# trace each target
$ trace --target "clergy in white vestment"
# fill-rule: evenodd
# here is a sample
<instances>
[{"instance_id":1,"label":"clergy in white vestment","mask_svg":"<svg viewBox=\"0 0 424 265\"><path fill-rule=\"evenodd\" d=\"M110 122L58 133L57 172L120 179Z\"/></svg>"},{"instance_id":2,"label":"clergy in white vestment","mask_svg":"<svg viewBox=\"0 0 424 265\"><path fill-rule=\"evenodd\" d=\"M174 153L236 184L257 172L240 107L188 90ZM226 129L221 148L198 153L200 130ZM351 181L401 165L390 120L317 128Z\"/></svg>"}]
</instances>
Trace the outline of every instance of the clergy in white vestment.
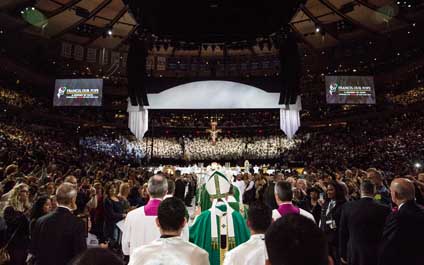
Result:
<instances>
[{"instance_id":1,"label":"clergy in white vestment","mask_svg":"<svg viewBox=\"0 0 424 265\"><path fill-rule=\"evenodd\" d=\"M292 186L288 181L281 180L275 184L275 197L278 207L278 208L273 210L272 215L274 221L283 216L289 214L298 214L306 217L311 220L315 223L315 220L312 214L302 209L297 207L292 204L293 197L293 193Z\"/></svg>"},{"instance_id":2,"label":"clergy in white vestment","mask_svg":"<svg viewBox=\"0 0 424 265\"><path fill-rule=\"evenodd\" d=\"M161 175L154 175L149 180L147 189L150 199L146 205L129 212L126 217L122 235L122 250L124 255L131 255L136 248L150 243L160 237L160 231L156 224L156 219L159 205L164 197L167 193L168 189L167 179Z\"/></svg>"},{"instance_id":3,"label":"clergy in white vestment","mask_svg":"<svg viewBox=\"0 0 424 265\"><path fill-rule=\"evenodd\" d=\"M186 220L185 215L186 209L183 201L177 198L172 197L164 200L160 205L158 211L158 215L155 221L160 230L161 237L148 244L135 249L130 257L129 265L209 265L209 257L207 252L193 244L183 240L181 237L182 230L186 225Z\"/></svg>"},{"instance_id":4,"label":"clergy in white vestment","mask_svg":"<svg viewBox=\"0 0 424 265\"><path fill-rule=\"evenodd\" d=\"M254 174L259 174L259 169L260 169L256 164L253 168L254 172Z\"/></svg>"},{"instance_id":5,"label":"clergy in white vestment","mask_svg":"<svg viewBox=\"0 0 424 265\"><path fill-rule=\"evenodd\" d=\"M246 242L226 253L224 261L224 265L265 265L267 258L265 242L265 233L272 221L272 211L268 206L261 202L254 202L249 206L247 224L249 228L251 235L250 239Z\"/></svg>"},{"instance_id":6,"label":"clergy in white vestment","mask_svg":"<svg viewBox=\"0 0 424 265\"><path fill-rule=\"evenodd\" d=\"M239 189L240 193L240 197L243 198L243 195L246 189L247 184L246 183L244 179L245 176L240 174L236 176L236 181L233 182L233 185L237 187Z\"/></svg>"}]
</instances>

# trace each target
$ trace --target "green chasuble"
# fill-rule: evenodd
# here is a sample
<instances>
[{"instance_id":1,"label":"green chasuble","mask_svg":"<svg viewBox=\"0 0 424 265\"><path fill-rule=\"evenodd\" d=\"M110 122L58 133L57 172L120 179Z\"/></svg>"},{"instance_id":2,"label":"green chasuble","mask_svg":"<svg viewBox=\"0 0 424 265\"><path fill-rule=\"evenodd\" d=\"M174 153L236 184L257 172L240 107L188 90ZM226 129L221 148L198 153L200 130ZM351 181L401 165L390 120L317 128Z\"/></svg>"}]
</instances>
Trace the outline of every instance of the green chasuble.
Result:
<instances>
[{"instance_id":1,"label":"green chasuble","mask_svg":"<svg viewBox=\"0 0 424 265\"><path fill-rule=\"evenodd\" d=\"M197 190L196 195L196 202L201 208L201 210L202 212L207 210L211 208L212 204L211 199L210 201L210 196L205 187L205 184L204 184ZM232 185L235 199L239 202L240 192L238 188L236 186ZM234 207L235 210L239 211L239 208L235 209ZM233 209L233 205L230 204L230 205Z\"/></svg>"},{"instance_id":2,"label":"green chasuble","mask_svg":"<svg viewBox=\"0 0 424 265\"><path fill-rule=\"evenodd\" d=\"M209 253L209 259L211 265L221 265L220 261L221 255L221 250L220 248L221 244L220 229L219 217L217 217L218 233L218 247L212 247L211 228L211 212L208 210L203 212L198 216L193 224L190 228L189 235L190 241L205 250ZM248 229L245 221L239 212L233 211L232 215L233 219L235 241L235 245L229 244L227 247L227 252L239 245L247 241L250 237L250 233ZM216 207L225 212L226 207L225 205Z\"/></svg>"},{"instance_id":3,"label":"green chasuble","mask_svg":"<svg viewBox=\"0 0 424 265\"><path fill-rule=\"evenodd\" d=\"M243 205L238 202L228 202L228 203L232 209L233 208L236 211L240 212L241 216L245 219L247 219L247 208Z\"/></svg>"}]
</instances>

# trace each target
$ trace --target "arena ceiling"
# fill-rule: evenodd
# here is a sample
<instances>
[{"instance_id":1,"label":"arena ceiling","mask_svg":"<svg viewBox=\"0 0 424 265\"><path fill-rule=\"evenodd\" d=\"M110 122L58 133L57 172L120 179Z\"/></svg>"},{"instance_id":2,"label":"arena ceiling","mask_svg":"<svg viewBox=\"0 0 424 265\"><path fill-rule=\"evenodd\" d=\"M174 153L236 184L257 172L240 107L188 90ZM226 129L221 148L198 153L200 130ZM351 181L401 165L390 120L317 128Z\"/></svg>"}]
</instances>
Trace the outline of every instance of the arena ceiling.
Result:
<instances>
[{"instance_id":1,"label":"arena ceiling","mask_svg":"<svg viewBox=\"0 0 424 265\"><path fill-rule=\"evenodd\" d=\"M141 8L140 10L131 9L125 4L131 0L0 0L0 7L1 12L0 19L3 26L52 39L63 40L88 46L102 47L111 49L122 48L128 38L136 29L139 22L144 23L153 30L166 35L175 32L178 38L191 38L198 35L203 39L221 32L223 36L233 39L236 31L240 33L238 37L247 37L248 32L256 35L267 34L288 21L290 29L295 32L300 43L313 49L321 49L341 44L346 41L357 38L366 34L383 35L391 31L410 26L417 18L423 9L422 1L414 0L411 9L406 6L400 6L393 0L306 0L296 2L296 8L288 4L277 4L285 1L266 1L274 4L263 4L259 7L236 0L230 1L239 4L230 8L226 5L229 1L209 0L206 7L194 3L199 1L186 1L194 6L190 6L174 0L136 1ZM34 26L23 20L21 12L28 7L35 7L45 17L46 23L40 23ZM144 20L139 18L141 14L134 14L134 11L139 12L149 11ZM240 27L240 22L246 23L243 31ZM220 9L231 10L224 13L216 11ZM210 25L219 25L218 30ZM227 17L222 22L215 21ZM268 10L271 15L266 17ZM140 4L149 2L154 4Z\"/></svg>"}]
</instances>

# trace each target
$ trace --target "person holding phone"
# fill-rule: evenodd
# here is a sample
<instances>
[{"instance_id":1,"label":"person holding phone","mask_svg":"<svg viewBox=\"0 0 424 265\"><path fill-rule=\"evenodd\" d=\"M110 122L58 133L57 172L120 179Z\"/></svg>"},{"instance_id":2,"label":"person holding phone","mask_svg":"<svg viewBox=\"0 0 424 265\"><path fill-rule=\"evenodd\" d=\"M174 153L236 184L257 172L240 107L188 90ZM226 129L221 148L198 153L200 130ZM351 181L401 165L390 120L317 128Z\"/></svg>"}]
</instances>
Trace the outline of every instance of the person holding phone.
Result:
<instances>
[{"instance_id":1,"label":"person holding phone","mask_svg":"<svg viewBox=\"0 0 424 265\"><path fill-rule=\"evenodd\" d=\"M324 193L321 192L318 188L314 187L313 187L309 189L308 188L306 198L308 198L304 201L303 208L303 209L309 212L313 215L315 222L318 224L320 220L321 216L321 212L322 208L320 202L319 204L319 200L324 200Z\"/></svg>"},{"instance_id":2,"label":"person holding phone","mask_svg":"<svg viewBox=\"0 0 424 265\"><path fill-rule=\"evenodd\" d=\"M103 230L104 236L110 243L110 247L118 247L119 243L119 231L115 224L124 219L126 216L122 202L119 199L117 195L117 188L113 182L110 182L105 185L104 192L104 228Z\"/></svg>"}]
</instances>

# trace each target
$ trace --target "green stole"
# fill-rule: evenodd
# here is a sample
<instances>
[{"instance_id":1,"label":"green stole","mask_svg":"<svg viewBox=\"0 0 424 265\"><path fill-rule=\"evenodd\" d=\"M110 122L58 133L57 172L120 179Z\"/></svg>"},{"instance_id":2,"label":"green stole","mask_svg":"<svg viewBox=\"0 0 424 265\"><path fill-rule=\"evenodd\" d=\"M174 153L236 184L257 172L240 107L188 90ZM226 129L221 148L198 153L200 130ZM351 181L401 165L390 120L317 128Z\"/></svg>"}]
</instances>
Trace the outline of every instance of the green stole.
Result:
<instances>
[{"instance_id":1,"label":"green stole","mask_svg":"<svg viewBox=\"0 0 424 265\"><path fill-rule=\"evenodd\" d=\"M220 225L219 218L217 215L218 239L218 248L212 246L211 229L211 213L209 210L203 212L198 216L193 224L189 230L189 237L190 241L205 250L209 253L209 257L210 265L220 265L221 250L220 248L221 244L220 229ZM250 233L248 229L245 221L239 212L233 211L232 215L233 219L234 230L235 238L235 245L227 244L228 251L237 246L247 241L250 237ZM222 211L226 211L226 205L222 205L216 207Z\"/></svg>"}]
</instances>

